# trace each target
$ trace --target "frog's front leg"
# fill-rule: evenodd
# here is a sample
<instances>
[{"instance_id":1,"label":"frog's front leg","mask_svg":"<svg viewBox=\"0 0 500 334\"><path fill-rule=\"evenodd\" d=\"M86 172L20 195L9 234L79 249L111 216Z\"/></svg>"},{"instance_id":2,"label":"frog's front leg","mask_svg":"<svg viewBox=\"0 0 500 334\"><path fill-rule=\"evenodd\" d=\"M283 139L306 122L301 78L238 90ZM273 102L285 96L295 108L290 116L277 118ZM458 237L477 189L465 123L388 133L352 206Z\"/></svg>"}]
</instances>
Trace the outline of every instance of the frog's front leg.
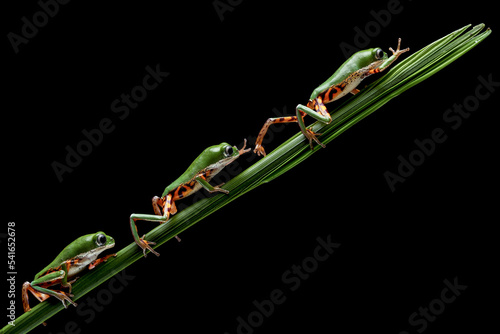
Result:
<instances>
[{"instance_id":1,"label":"frog's front leg","mask_svg":"<svg viewBox=\"0 0 500 334\"><path fill-rule=\"evenodd\" d=\"M206 176L204 174L200 174L195 177L195 179L204 189L210 193L221 192L227 194L229 193L229 191L224 189L220 188L224 183L221 184L216 186L212 186L207 180Z\"/></svg>"},{"instance_id":2,"label":"frog's front leg","mask_svg":"<svg viewBox=\"0 0 500 334\"><path fill-rule=\"evenodd\" d=\"M99 258L90 263L88 269L91 270L95 268L98 265L105 262L111 257L116 257L117 255L115 252L114 254L110 254L105 256L101 258Z\"/></svg>"},{"instance_id":3,"label":"frog's front leg","mask_svg":"<svg viewBox=\"0 0 500 334\"><path fill-rule=\"evenodd\" d=\"M389 67L400 55L410 50L410 48L405 48L407 49L400 50L401 38L399 38L398 41L398 45L396 50L395 52L392 48L388 48L393 54L378 67L367 72L366 76L364 77L369 76L373 74L382 72L383 71Z\"/></svg>"}]
</instances>

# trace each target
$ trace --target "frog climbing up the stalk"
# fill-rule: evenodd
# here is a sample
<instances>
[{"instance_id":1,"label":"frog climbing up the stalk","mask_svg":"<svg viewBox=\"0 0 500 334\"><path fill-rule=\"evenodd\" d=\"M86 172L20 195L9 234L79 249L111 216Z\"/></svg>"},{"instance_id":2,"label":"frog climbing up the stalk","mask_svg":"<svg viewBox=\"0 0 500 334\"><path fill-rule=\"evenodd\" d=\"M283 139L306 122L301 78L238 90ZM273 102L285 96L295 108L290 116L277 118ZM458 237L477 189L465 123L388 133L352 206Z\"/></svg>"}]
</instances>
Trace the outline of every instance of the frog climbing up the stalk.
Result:
<instances>
[{"instance_id":1,"label":"frog climbing up the stalk","mask_svg":"<svg viewBox=\"0 0 500 334\"><path fill-rule=\"evenodd\" d=\"M266 152L262 146L262 142L267 131L270 125L280 123L298 122L302 132L309 142L312 150L313 148L312 140L318 144L325 147L316 137L320 133L315 133L305 126L303 118L307 115L311 116L318 121L326 124L330 123L332 119L325 105L326 104L341 98L349 93L356 94L360 91L356 88L364 78L383 71L389 67L402 53L409 51L409 47L400 51L400 38L395 52L392 48L388 49L394 54L390 57L380 48L374 48L360 51L356 53L343 63L331 77L313 91L306 106L299 104L296 108L296 116L288 116L268 119L260 131L255 143L254 153L265 156Z\"/></svg>"}]
</instances>

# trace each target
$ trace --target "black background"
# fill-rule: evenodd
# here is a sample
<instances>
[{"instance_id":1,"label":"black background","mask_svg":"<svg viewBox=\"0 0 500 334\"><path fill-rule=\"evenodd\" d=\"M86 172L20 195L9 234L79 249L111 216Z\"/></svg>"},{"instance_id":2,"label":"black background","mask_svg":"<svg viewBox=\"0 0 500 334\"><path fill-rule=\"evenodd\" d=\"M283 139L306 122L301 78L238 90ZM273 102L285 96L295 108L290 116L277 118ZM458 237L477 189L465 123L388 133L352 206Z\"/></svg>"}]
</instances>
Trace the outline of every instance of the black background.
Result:
<instances>
[{"instance_id":1,"label":"black background","mask_svg":"<svg viewBox=\"0 0 500 334\"><path fill-rule=\"evenodd\" d=\"M251 192L182 233L182 243L170 242L158 249L162 257L150 256L125 269L134 278L88 323L71 308L50 319L49 326L36 328L35 333L61 333L67 321L75 321L82 333L141 328L145 331L163 330L172 333L237 333L237 317L246 318L256 308L251 302L266 300L274 289L282 289L287 299L253 332L258 333L351 333L372 332L397 333L425 328L409 324L408 317L440 296L446 279L468 286L466 290L424 329L426 333L451 333L465 329L484 332L496 314L489 304L496 286L491 271L497 265L495 228L498 181L497 136L498 91L482 103L455 131L442 120L444 112L474 93L480 76L499 81L497 56L497 21L493 4L441 2L439 6L418 1L401 1L399 14L391 15L390 23L372 36L369 47L395 48L398 36L412 52L464 25L484 22L494 32L487 40L441 72L398 97L282 177ZM9 221L16 222L17 316L21 314L20 286L53 259L63 247L81 235L101 230L115 237L118 250L133 241L127 224L130 213L152 213L150 199L180 174L205 147L225 141L237 145L246 137L255 136L274 108L292 114L297 103L306 103L311 91L333 73L345 59L339 46L342 42L354 44L355 26L362 30L390 1L355 2L313 1L244 1L224 13L222 22L211 1L111 3L74 1L60 6L59 11L16 55L6 36L9 32L20 33L23 15L30 19L40 8L36 1L27 1L21 6L3 10L4 51L2 132L3 140L3 234ZM110 118L116 128L60 183L50 165L55 161L64 162L66 145L74 147L84 138L81 131L96 128L102 118ZM417 148L413 141L427 139L435 128L445 129L448 138L392 193L384 177L384 171L397 172L399 154L406 157ZM143 82L147 66L157 66L170 75L121 121L111 109L110 103ZM293 292L282 280L283 273L313 254L318 239L329 237L341 246ZM266 147L268 152L299 130L296 125L289 125ZM142 223L139 230L148 231L153 225ZM243 169L252 163L240 158ZM96 297L99 287L87 295Z\"/></svg>"}]
</instances>

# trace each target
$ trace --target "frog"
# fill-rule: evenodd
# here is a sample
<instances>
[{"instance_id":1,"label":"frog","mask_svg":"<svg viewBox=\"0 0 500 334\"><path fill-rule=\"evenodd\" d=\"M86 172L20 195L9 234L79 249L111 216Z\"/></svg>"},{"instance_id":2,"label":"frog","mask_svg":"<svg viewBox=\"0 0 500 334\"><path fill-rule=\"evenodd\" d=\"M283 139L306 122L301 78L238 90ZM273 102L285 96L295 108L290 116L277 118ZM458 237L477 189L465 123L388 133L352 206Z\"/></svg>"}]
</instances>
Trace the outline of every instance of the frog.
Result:
<instances>
[{"instance_id":1,"label":"frog","mask_svg":"<svg viewBox=\"0 0 500 334\"><path fill-rule=\"evenodd\" d=\"M225 183L213 186L209 183L212 178L230 164L243 154L252 150L246 147L247 142L245 138L242 149L240 149L225 142L220 144L211 146L205 149L190 165L185 172L167 186L160 197L155 195L152 199L152 204L155 215L149 214L139 214L133 213L130 217L130 226L135 243L141 248L145 258L148 250L157 256L161 255L153 249L150 245L155 245L155 243L144 239L145 235L139 237L136 221L142 220L147 221L158 222L162 224L169 220L170 216L175 214L177 210L175 202L192 195L201 189L204 189L210 193L218 193L229 194L228 190L221 188ZM179 236L175 236L179 242Z\"/></svg>"},{"instance_id":2,"label":"frog","mask_svg":"<svg viewBox=\"0 0 500 334\"><path fill-rule=\"evenodd\" d=\"M69 305L78 306L71 298L72 284L78 279L77 275L84 271L87 267L90 271L100 264L107 261L111 257L115 257L117 254L110 254L98 259L100 253L115 246L115 240L101 231L94 233L85 235L78 238L64 248L54 260L39 272L35 276L33 281L24 283L22 287L22 300L24 312L29 312L31 309L29 305L28 291L42 303L51 296L57 298L63 305L66 309ZM63 288L67 288L69 292L53 289L55 285L59 285Z\"/></svg>"},{"instance_id":3,"label":"frog","mask_svg":"<svg viewBox=\"0 0 500 334\"><path fill-rule=\"evenodd\" d=\"M310 148L313 149L313 141L324 148L327 147L316 138L322 133L316 133L305 126L304 117L307 115L311 116L318 121L324 124L328 124L333 120L325 105L341 98L350 93L355 95L360 92L358 85L366 78L370 76L384 71L402 54L410 50L408 48L404 49L400 49L401 41L399 37L397 50L389 49L393 54L389 57L381 48L377 47L359 51L355 53L348 59L323 83L313 90L307 105L298 104L296 107L296 116L286 116L274 118L269 118L261 129L255 142L254 152L259 156L267 156L262 144L262 142L269 127L273 124L297 122L302 133L309 142Z\"/></svg>"}]
</instances>

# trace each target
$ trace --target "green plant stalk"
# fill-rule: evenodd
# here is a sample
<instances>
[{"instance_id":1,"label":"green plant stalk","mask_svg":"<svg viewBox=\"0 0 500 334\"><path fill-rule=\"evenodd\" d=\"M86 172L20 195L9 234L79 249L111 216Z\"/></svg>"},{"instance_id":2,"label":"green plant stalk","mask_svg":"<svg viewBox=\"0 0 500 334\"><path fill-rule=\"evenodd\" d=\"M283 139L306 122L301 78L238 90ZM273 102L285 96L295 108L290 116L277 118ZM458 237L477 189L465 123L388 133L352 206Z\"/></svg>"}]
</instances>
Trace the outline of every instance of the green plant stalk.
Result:
<instances>
[{"instance_id":1,"label":"green plant stalk","mask_svg":"<svg viewBox=\"0 0 500 334\"><path fill-rule=\"evenodd\" d=\"M312 125L313 131L323 133L321 140L326 144L403 92L433 75L463 55L492 33L489 29L480 33L485 25L479 24L466 33L469 25L455 31L405 58L396 65L385 75L345 102L332 112L332 123L325 125L317 122ZM168 222L157 227L147 234L146 239L157 243L155 249L212 213L249 191L278 177L306 159L322 148L316 145L312 151L303 135L299 132L265 157L251 166L225 185L225 189L229 190L230 194L220 194L199 201L175 215ZM77 300L142 257L142 252L134 242L119 251L116 258L112 258L95 269L82 276L73 286L74 300ZM64 308L60 302L52 298L47 301L36 305L31 311L20 316L14 322L15 326L6 325L0 333L26 333Z\"/></svg>"}]
</instances>

